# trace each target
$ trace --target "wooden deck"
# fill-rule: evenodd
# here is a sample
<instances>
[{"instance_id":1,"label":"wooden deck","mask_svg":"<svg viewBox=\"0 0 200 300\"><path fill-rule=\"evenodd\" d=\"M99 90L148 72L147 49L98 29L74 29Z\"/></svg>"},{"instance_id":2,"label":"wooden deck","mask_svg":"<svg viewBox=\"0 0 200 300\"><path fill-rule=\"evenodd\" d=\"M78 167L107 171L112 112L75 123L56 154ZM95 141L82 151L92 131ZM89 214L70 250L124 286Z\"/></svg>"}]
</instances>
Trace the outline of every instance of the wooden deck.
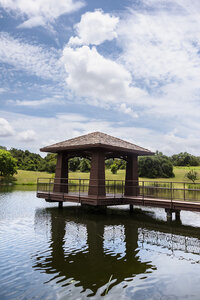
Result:
<instances>
[{"instance_id":1,"label":"wooden deck","mask_svg":"<svg viewBox=\"0 0 200 300\"><path fill-rule=\"evenodd\" d=\"M43 198L48 202L58 202L61 208L63 202L79 203L83 205L99 206L130 205L130 209L132 210L132 206L144 206L161 208L165 209L169 219L174 211L178 219L180 215L180 211L183 210L200 212L200 183L193 184L184 182L175 184L174 182L140 181L136 183L131 181L132 186L134 186L133 193L138 195L136 196L128 196L124 181L110 180L106 180L104 187L105 196L93 196L89 190L89 181L84 179L70 179L62 181L57 179L46 179L42 178L38 179L37 190L37 197Z\"/></svg>"},{"instance_id":2,"label":"wooden deck","mask_svg":"<svg viewBox=\"0 0 200 300\"><path fill-rule=\"evenodd\" d=\"M37 197L44 198L48 202L68 202L84 204L95 206L101 206L124 205L130 205L145 206L162 208L177 211L175 210L200 211L200 202L196 201L187 201L163 199L149 197L135 196L126 196L119 194L106 194L106 196L97 197L95 196L90 196L86 193L80 193L72 192L68 193L50 192L45 192L37 191Z\"/></svg>"}]
</instances>

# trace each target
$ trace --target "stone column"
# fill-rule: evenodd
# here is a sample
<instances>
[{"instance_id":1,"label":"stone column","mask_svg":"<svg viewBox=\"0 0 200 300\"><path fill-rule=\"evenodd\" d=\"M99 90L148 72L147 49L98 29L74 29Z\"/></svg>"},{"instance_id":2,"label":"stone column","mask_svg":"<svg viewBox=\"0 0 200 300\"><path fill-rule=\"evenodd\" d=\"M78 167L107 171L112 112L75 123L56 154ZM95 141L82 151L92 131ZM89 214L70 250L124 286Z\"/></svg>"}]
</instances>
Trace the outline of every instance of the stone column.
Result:
<instances>
[{"instance_id":1,"label":"stone column","mask_svg":"<svg viewBox=\"0 0 200 300\"><path fill-rule=\"evenodd\" d=\"M126 169L125 188L125 196L136 196L139 194L138 181L138 166L137 155L130 155L127 160Z\"/></svg>"},{"instance_id":2,"label":"stone column","mask_svg":"<svg viewBox=\"0 0 200 300\"><path fill-rule=\"evenodd\" d=\"M90 178L88 195L99 196L105 196L105 154L100 149L99 151L95 151L92 153L91 162Z\"/></svg>"},{"instance_id":3,"label":"stone column","mask_svg":"<svg viewBox=\"0 0 200 300\"><path fill-rule=\"evenodd\" d=\"M54 184L54 188L53 191L55 192L59 192L68 193L68 158L66 153L62 152L58 153L56 168Z\"/></svg>"}]
</instances>

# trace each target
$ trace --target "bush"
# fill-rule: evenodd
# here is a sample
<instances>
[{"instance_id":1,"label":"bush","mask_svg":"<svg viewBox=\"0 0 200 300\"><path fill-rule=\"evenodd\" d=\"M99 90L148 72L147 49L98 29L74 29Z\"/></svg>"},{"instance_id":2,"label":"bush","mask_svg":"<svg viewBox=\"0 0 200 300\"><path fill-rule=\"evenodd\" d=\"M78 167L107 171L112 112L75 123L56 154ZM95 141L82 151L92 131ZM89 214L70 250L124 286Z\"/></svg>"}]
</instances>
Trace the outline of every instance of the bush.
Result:
<instances>
[{"instance_id":1,"label":"bush","mask_svg":"<svg viewBox=\"0 0 200 300\"><path fill-rule=\"evenodd\" d=\"M190 180L194 183L195 183L195 182L198 178L198 174L195 170L191 170L187 173L186 173L185 177Z\"/></svg>"},{"instance_id":2,"label":"bush","mask_svg":"<svg viewBox=\"0 0 200 300\"><path fill-rule=\"evenodd\" d=\"M8 151L0 149L0 176L11 176L17 173L17 162Z\"/></svg>"},{"instance_id":3,"label":"bush","mask_svg":"<svg viewBox=\"0 0 200 300\"><path fill-rule=\"evenodd\" d=\"M140 177L155 178L167 178L174 177L173 168L173 166L169 159L165 156L160 153L154 156L142 157L139 160L139 175Z\"/></svg>"},{"instance_id":4,"label":"bush","mask_svg":"<svg viewBox=\"0 0 200 300\"><path fill-rule=\"evenodd\" d=\"M112 164L111 166L111 170L112 174L116 174L118 169L118 166L116 164Z\"/></svg>"}]
</instances>

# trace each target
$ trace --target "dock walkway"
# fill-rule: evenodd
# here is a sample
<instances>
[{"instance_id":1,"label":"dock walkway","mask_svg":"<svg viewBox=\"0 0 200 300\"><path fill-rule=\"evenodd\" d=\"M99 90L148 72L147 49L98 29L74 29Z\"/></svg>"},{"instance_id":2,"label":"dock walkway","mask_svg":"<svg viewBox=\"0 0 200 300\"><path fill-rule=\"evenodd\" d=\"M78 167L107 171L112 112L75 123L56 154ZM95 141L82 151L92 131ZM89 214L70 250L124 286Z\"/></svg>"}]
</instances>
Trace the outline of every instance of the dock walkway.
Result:
<instances>
[{"instance_id":1,"label":"dock walkway","mask_svg":"<svg viewBox=\"0 0 200 300\"><path fill-rule=\"evenodd\" d=\"M163 208L168 212L177 212L181 210L194 211L200 212L200 183L182 183L178 182L175 186L174 182L143 181L137 182L137 188L135 182L133 183L135 190L135 195L127 195L124 188L125 184L123 181L112 180L106 181L105 185L106 195L90 195L88 192L89 184L88 180L82 179L72 179L62 183L59 179L59 190L62 190L57 193L58 185L54 179L38 179L37 190L37 197L42 198L49 202L70 202L83 204L87 205L98 206L129 205L145 206ZM60 187L62 184L62 189Z\"/></svg>"}]
</instances>

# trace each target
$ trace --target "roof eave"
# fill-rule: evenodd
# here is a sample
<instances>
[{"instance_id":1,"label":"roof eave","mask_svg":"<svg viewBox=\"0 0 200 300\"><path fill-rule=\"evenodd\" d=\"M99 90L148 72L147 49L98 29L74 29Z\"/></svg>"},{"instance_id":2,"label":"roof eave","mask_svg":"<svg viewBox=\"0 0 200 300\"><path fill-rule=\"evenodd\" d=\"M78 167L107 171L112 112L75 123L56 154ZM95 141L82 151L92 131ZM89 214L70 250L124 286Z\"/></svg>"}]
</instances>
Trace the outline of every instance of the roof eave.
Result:
<instances>
[{"instance_id":1,"label":"roof eave","mask_svg":"<svg viewBox=\"0 0 200 300\"><path fill-rule=\"evenodd\" d=\"M136 149L131 149L120 147L107 145L99 143L97 144L90 144L73 146L61 147L53 147L49 146L41 148L40 151L43 152L57 153L65 151L80 150L87 150L96 148L107 149L114 151L130 153L136 154L139 156L141 156L154 155L155 153L145 149L138 150Z\"/></svg>"}]
</instances>

